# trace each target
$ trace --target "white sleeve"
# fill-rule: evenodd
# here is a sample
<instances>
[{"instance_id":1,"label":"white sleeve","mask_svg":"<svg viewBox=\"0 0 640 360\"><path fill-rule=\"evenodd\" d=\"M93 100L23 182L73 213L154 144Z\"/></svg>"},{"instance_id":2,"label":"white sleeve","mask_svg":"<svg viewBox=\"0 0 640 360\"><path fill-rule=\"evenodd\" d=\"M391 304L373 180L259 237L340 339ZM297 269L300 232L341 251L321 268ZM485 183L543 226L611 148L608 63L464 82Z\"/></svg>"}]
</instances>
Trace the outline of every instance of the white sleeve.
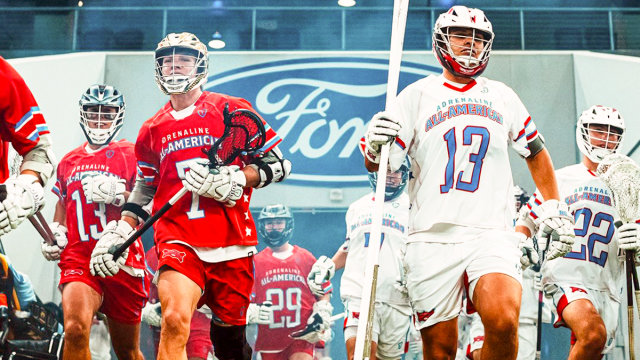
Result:
<instances>
[{"instance_id":1,"label":"white sleeve","mask_svg":"<svg viewBox=\"0 0 640 360\"><path fill-rule=\"evenodd\" d=\"M351 228L351 218L353 217L352 213L353 213L352 207L350 206L346 214L345 219L346 227L346 231L345 242L341 245L340 249L346 252L350 251L349 250L349 247L351 235L350 226Z\"/></svg>"},{"instance_id":2,"label":"white sleeve","mask_svg":"<svg viewBox=\"0 0 640 360\"><path fill-rule=\"evenodd\" d=\"M507 89L511 96L507 96L506 104L510 118L510 139L511 145L516 152L524 158L529 157L532 153L535 154L539 152L543 146L544 140L537 130L536 126L522 101L512 89Z\"/></svg>"}]
</instances>

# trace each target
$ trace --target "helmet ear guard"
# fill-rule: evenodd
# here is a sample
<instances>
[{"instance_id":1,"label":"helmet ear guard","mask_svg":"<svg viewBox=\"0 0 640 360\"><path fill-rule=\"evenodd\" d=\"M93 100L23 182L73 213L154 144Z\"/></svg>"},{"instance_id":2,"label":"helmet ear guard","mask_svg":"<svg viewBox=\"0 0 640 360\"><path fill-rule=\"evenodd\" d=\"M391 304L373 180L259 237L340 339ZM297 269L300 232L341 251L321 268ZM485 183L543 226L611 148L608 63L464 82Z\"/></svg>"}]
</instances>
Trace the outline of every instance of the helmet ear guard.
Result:
<instances>
[{"instance_id":1,"label":"helmet ear guard","mask_svg":"<svg viewBox=\"0 0 640 360\"><path fill-rule=\"evenodd\" d=\"M88 141L92 145L105 145L112 141L117 135L123 126L125 111L125 102L124 95L112 86L96 84L89 87L82 96L79 102L80 112L80 125ZM110 122L109 128L103 128L103 126ZM115 111L109 111L106 109L115 109Z\"/></svg>"},{"instance_id":2,"label":"helmet ear guard","mask_svg":"<svg viewBox=\"0 0 640 360\"><path fill-rule=\"evenodd\" d=\"M286 205L280 204L273 205L269 205L264 207L260 213L257 223L257 229L260 234L267 245L272 248L281 246L290 241L293 235L295 225L292 213ZM283 231L271 230L273 231L267 231L266 226L270 220L283 219L286 223Z\"/></svg>"},{"instance_id":3,"label":"helmet ear guard","mask_svg":"<svg viewBox=\"0 0 640 360\"><path fill-rule=\"evenodd\" d=\"M159 43L155 53L155 79L161 91L168 95L186 93L205 84L208 76L208 49L194 34L184 32L182 33L172 33L168 35ZM183 59L179 56L185 56L193 59L193 64L184 64ZM183 68L187 70L184 71L176 71Z\"/></svg>"},{"instance_id":4,"label":"helmet ear guard","mask_svg":"<svg viewBox=\"0 0 640 360\"><path fill-rule=\"evenodd\" d=\"M582 113L578 120L576 128L576 139L577 145L582 154L595 163L600 163L606 156L618 152L622 146L624 135L626 128L624 120L620 114L616 109L599 105L594 105ZM598 129L594 129L597 125ZM604 142L604 146L600 145Z\"/></svg>"}]
</instances>

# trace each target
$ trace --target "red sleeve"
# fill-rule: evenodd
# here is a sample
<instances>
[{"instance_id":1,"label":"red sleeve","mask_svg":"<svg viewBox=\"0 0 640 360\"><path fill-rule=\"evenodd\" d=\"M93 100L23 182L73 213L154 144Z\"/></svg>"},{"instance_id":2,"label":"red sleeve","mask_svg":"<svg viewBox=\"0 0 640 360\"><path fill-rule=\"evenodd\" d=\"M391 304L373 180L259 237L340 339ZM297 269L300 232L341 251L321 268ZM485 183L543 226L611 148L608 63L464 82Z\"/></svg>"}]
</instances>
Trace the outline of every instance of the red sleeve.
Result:
<instances>
[{"instance_id":1,"label":"red sleeve","mask_svg":"<svg viewBox=\"0 0 640 360\"><path fill-rule=\"evenodd\" d=\"M144 179L146 185L158 186L159 179L158 175L160 162L158 156L151 147L151 130L148 122L145 122L140 129L135 146L135 154L137 161L137 176Z\"/></svg>"},{"instance_id":2,"label":"red sleeve","mask_svg":"<svg viewBox=\"0 0 640 360\"><path fill-rule=\"evenodd\" d=\"M126 187L128 191L132 191L134 186L137 175L137 164L134 144L128 142L124 142L122 150L125 159L126 177Z\"/></svg>"},{"instance_id":3,"label":"red sleeve","mask_svg":"<svg viewBox=\"0 0 640 360\"><path fill-rule=\"evenodd\" d=\"M65 166L66 160L65 156L60 162L57 167L56 174L56 182L52 188L52 192L58 197L61 204L65 204L66 192L66 184L64 180Z\"/></svg>"},{"instance_id":4,"label":"red sleeve","mask_svg":"<svg viewBox=\"0 0 640 360\"><path fill-rule=\"evenodd\" d=\"M22 78L9 63L0 57L0 132L3 139L12 143L13 148L21 155L25 155L38 143L40 136L49 134L49 130L40 109L31 92Z\"/></svg>"}]
</instances>

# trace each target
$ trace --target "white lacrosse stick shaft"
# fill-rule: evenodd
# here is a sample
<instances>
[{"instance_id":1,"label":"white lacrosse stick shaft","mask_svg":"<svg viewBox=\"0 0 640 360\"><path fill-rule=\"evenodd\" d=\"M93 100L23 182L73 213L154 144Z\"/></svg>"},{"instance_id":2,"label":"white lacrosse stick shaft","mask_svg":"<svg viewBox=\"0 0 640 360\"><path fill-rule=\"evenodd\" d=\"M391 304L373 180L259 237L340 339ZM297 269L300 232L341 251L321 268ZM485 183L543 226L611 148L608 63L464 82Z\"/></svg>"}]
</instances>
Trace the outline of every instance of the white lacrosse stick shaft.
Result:
<instances>
[{"instance_id":1,"label":"white lacrosse stick shaft","mask_svg":"<svg viewBox=\"0 0 640 360\"><path fill-rule=\"evenodd\" d=\"M355 354L354 360L369 360L371 355L371 345L373 318L373 312L375 301L375 293L382 228L382 221L385 197L386 179L389 156L390 146L386 144L381 147L381 155L377 178L374 207L372 214L372 223L366 262L360 310L360 321L357 331ZM385 110L389 110L397 94L406 22L409 0L394 0L394 6L388 76Z\"/></svg>"}]
</instances>

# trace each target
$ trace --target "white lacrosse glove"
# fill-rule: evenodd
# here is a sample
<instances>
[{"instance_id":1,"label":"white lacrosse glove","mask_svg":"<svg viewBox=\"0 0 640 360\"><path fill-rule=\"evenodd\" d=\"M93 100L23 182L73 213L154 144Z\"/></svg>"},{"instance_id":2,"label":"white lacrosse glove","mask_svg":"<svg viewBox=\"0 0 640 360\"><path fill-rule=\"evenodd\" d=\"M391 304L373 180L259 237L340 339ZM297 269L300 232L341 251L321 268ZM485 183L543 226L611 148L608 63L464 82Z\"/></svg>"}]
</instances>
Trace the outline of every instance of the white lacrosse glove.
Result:
<instances>
[{"instance_id":1,"label":"white lacrosse glove","mask_svg":"<svg viewBox=\"0 0 640 360\"><path fill-rule=\"evenodd\" d=\"M368 128L365 134L365 155L372 163L379 163L380 159L379 159L381 148L384 144L392 144L396 139L401 128L400 124L391 113L383 111L374 115L369 123Z\"/></svg>"},{"instance_id":2,"label":"white lacrosse glove","mask_svg":"<svg viewBox=\"0 0 640 360\"><path fill-rule=\"evenodd\" d=\"M193 192L201 196L213 198L229 207L235 206L236 201L242 197L243 193L243 188L246 184L246 177L238 166L225 166L218 168L211 169L208 161L204 159L199 159L189 163L189 170L185 175L183 182L184 187L189 191Z\"/></svg>"},{"instance_id":3,"label":"white lacrosse glove","mask_svg":"<svg viewBox=\"0 0 640 360\"><path fill-rule=\"evenodd\" d=\"M574 220L569 212L568 207L565 203L554 200L547 200L538 207L538 218L534 220L535 224L539 227L538 243L541 250L547 250L546 256L547 260L552 260L556 258L562 257L571 251L575 240L574 227Z\"/></svg>"},{"instance_id":4,"label":"white lacrosse glove","mask_svg":"<svg viewBox=\"0 0 640 360\"><path fill-rule=\"evenodd\" d=\"M16 177L8 179L5 183L7 195L0 208L0 235L5 234L14 229L27 218L33 215L44 206L44 189L40 184L37 177L32 175L24 174Z\"/></svg>"},{"instance_id":5,"label":"white lacrosse glove","mask_svg":"<svg viewBox=\"0 0 640 360\"><path fill-rule=\"evenodd\" d=\"M640 248L640 224L634 223L626 223L617 228L619 249L627 251L638 251Z\"/></svg>"},{"instance_id":6,"label":"white lacrosse glove","mask_svg":"<svg viewBox=\"0 0 640 360\"><path fill-rule=\"evenodd\" d=\"M521 266L523 271L535 264L538 264L539 256L537 252L534 248L533 240L522 233L516 232L516 235L521 239L517 247L522 251L522 255L520 259Z\"/></svg>"},{"instance_id":7,"label":"white lacrosse glove","mask_svg":"<svg viewBox=\"0 0 640 360\"><path fill-rule=\"evenodd\" d=\"M313 306L313 311L307 322L305 329L295 332L291 336L295 339L304 340L313 344L323 341L327 342L331 340L331 317L333 309L332 305L326 300L317 301Z\"/></svg>"},{"instance_id":8,"label":"white lacrosse glove","mask_svg":"<svg viewBox=\"0 0 640 360\"><path fill-rule=\"evenodd\" d=\"M119 207L123 206L125 202L124 193L126 190L126 180L117 178L118 177L101 174L94 176L87 176L82 179L81 182L87 203L100 203L111 204Z\"/></svg>"},{"instance_id":9,"label":"white lacrosse glove","mask_svg":"<svg viewBox=\"0 0 640 360\"><path fill-rule=\"evenodd\" d=\"M49 225L55 238L55 245L50 245L46 242L44 240L42 241L41 250L46 260L51 261L55 261L59 260L62 252L68 243L67 237L66 235L68 231L65 226L61 225L57 222L54 222Z\"/></svg>"},{"instance_id":10,"label":"white lacrosse glove","mask_svg":"<svg viewBox=\"0 0 640 360\"><path fill-rule=\"evenodd\" d=\"M120 269L125 265L129 252L128 247L116 261L113 260L113 255L108 252L111 247L123 244L136 231L128 223L122 220L115 220L108 223L99 241L97 242L91 255L90 266L90 271L93 276L99 276L103 278L116 275Z\"/></svg>"},{"instance_id":11,"label":"white lacrosse glove","mask_svg":"<svg viewBox=\"0 0 640 360\"><path fill-rule=\"evenodd\" d=\"M535 272L533 276L533 288L537 291L541 291L543 290L542 281L542 274L539 272Z\"/></svg>"},{"instance_id":12,"label":"white lacrosse glove","mask_svg":"<svg viewBox=\"0 0 640 360\"><path fill-rule=\"evenodd\" d=\"M250 303L247 313L247 324L270 325L273 321L273 316L272 301L266 301L261 304Z\"/></svg>"},{"instance_id":13,"label":"white lacrosse glove","mask_svg":"<svg viewBox=\"0 0 640 360\"><path fill-rule=\"evenodd\" d=\"M142 310L142 314L141 315L142 319L141 320L151 326L157 327L161 326L162 319L161 314L161 304L162 303L158 302L154 304L148 302Z\"/></svg>"},{"instance_id":14,"label":"white lacrosse glove","mask_svg":"<svg viewBox=\"0 0 640 360\"><path fill-rule=\"evenodd\" d=\"M335 264L331 259L326 256L321 256L314 264L311 269L308 275L307 279L307 283L310 289L314 295L318 296L322 296L326 294L323 284L325 284L332 279L335 273Z\"/></svg>"}]
</instances>

